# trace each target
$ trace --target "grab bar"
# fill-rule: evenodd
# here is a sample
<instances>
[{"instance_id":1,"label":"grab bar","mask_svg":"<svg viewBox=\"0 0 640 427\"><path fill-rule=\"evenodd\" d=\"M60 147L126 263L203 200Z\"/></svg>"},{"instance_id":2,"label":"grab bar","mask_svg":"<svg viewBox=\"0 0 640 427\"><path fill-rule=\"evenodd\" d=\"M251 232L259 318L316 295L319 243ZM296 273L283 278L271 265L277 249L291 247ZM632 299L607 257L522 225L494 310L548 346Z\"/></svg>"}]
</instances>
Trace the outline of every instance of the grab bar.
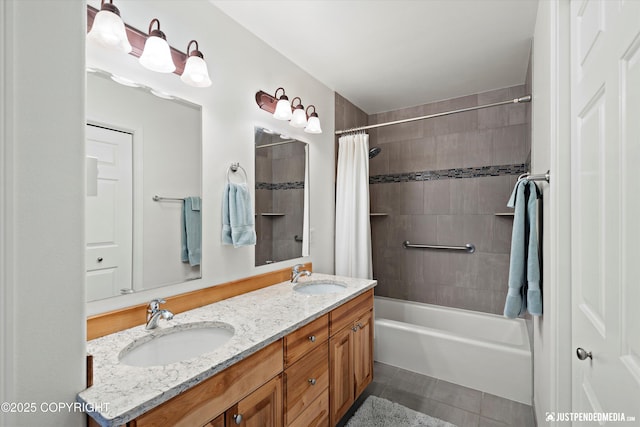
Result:
<instances>
[{"instance_id":1,"label":"grab bar","mask_svg":"<svg viewBox=\"0 0 640 427\"><path fill-rule=\"evenodd\" d=\"M459 250L464 251L468 253L474 253L476 248L475 249L475 245L469 243L463 246L457 246L435 245L412 244L407 240L402 244L405 249L410 249L414 248L421 249L425 249L448 250Z\"/></svg>"}]
</instances>

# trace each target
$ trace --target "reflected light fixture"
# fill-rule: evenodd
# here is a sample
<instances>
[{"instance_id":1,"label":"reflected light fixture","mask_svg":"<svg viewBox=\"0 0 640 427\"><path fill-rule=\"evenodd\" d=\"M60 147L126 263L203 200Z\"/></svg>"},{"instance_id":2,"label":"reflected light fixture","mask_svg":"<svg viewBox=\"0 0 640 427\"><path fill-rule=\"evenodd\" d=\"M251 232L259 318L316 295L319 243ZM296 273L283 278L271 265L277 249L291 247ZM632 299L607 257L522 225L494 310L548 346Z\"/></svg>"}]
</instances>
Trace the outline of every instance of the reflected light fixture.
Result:
<instances>
[{"instance_id":1,"label":"reflected light fixture","mask_svg":"<svg viewBox=\"0 0 640 427\"><path fill-rule=\"evenodd\" d=\"M87 36L87 42L91 43L94 42L106 48L123 52L128 53L132 51L132 47L127 36L123 20L121 19L119 9L112 4L112 0L109 0L109 3L105 3L105 0L101 0L101 9L96 15L91 29Z\"/></svg>"},{"instance_id":2,"label":"reflected light fixture","mask_svg":"<svg viewBox=\"0 0 640 427\"><path fill-rule=\"evenodd\" d=\"M284 88L281 87L275 90L274 98L278 99L276 107L274 112L273 117L279 120L291 120L293 113L292 115L291 105L289 101L287 96L286 96ZM282 90L282 97L278 98L277 94L279 90Z\"/></svg>"},{"instance_id":3,"label":"reflected light fixture","mask_svg":"<svg viewBox=\"0 0 640 427\"><path fill-rule=\"evenodd\" d=\"M306 109L308 118L307 124L304 130L306 133L317 134L323 133L320 124L319 118L314 105L311 105ZM308 112L310 108L313 108L313 112L309 115Z\"/></svg>"},{"instance_id":4,"label":"reflected light fixture","mask_svg":"<svg viewBox=\"0 0 640 427\"><path fill-rule=\"evenodd\" d=\"M294 108L291 120L289 124L294 127L299 128L304 128L307 124L307 117L303 106L299 97L295 97L292 101L292 108ZM296 98L298 100L298 104L294 106Z\"/></svg>"},{"instance_id":5,"label":"reflected light fixture","mask_svg":"<svg viewBox=\"0 0 640 427\"><path fill-rule=\"evenodd\" d=\"M188 45L187 52L188 57L185 64L184 70L181 76L181 80L188 85L196 87L209 87L212 83L209 77L207 65L203 58L203 54L199 51L198 42L195 40L191 40ZM190 47L195 42L195 49L189 52Z\"/></svg>"},{"instance_id":6,"label":"reflected light fixture","mask_svg":"<svg viewBox=\"0 0 640 427\"><path fill-rule=\"evenodd\" d=\"M139 59L141 65L150 70L163 73L171 73L175 71L176 67L172 60L170 48L166 40L166 36L160 29L160 23L158 19L154 18L149 25L149 36L146 41L144 47L143 52ZM154 23L157 23L157 29L152 30Z\"/></svg>"}]
</instances>

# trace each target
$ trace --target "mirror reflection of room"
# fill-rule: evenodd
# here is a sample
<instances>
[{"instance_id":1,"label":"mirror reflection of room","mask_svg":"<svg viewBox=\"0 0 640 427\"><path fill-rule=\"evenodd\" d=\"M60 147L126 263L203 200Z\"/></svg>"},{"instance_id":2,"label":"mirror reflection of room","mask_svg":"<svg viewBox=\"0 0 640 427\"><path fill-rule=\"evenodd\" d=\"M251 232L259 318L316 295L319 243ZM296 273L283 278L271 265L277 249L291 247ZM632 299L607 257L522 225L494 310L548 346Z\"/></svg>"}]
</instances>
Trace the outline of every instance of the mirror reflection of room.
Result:
<instances>
[{"instance_id":1,"label":"mirror reflection of room","mask_svg":"<svg viewBox=\"0 0 640 427\"><path fill-rule=\"evenodd\" d=\"M88 180L95 180L94 191L86 196L86 233L87 302L200 278L201 224L200 210L202 149L201 144L201 107L179 99L163 99L153 94L145 86L131 87L115 82L105 72L89 72L87 76L87 156L96 164L88 163L96 172L95 176L88 174Z\"/></svg>"},{"instance_id":2,"label":"mirror reflection of room","mask_svg":"<svg viewBox=\"0 0 640 427\"><path fill-rule=\"evenodd\" d=\"M307 171L307 144L292 138L266 129L255 128L256 204L256 222L257 242L255 250L255 262L256 266L292 259L308 255L308 241L305 231L305 175Z\"/></svg>"}]
</instances>

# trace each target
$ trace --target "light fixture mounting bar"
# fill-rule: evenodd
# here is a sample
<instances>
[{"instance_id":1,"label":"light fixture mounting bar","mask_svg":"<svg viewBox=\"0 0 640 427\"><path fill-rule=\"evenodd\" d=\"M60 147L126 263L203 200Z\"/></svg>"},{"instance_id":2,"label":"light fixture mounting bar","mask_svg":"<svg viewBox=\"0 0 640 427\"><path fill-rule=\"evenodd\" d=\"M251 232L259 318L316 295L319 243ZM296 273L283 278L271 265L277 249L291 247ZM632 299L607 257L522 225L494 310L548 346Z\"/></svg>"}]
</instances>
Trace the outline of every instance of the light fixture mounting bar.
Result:
<instances>
[{"instance_id":1,"label":"light fixture mounting bar","mask_svg":"<svg viewBox=\"0 0 640 427\"><path fill-rule=\"evenodd\" d=\"M130 54L137 58L141 56L144 48L145 42L148 36L147 34L131 26L125 22L125 28L128 39L132 47ZM170 48L172 59L176 67L175 74L182 75L187 57L187 54L170 46ZM98 12L97 8L87 5L87 33L91 30L95 16Z\"/></svg>"},{"instance_id":2,"label":"light fixture mounting bar","mask_svg":"<svg viewBox=\"0 0 640 427\"><path fill-rule=\"evenodd\" d=\"M256 93L255 97L257 105L262 109L272 114L275 112L278 99L271 95L261 90Z\"/></svg>"}]
</instances>

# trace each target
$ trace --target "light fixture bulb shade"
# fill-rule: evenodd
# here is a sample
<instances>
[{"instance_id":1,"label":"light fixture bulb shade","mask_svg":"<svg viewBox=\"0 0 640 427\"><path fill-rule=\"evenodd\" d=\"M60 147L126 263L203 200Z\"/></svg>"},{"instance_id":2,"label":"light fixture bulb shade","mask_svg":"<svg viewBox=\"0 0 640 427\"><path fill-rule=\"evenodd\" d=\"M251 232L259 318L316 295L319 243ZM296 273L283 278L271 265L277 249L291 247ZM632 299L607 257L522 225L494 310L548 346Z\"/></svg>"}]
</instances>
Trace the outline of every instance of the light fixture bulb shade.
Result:
<instances>
[{"instance_id":1,"label":"light fixture bulb shade","mask_svg":"<svg viewBox=\"0 0 640 427\"><path fill-rule=\"evenodd\" d=\"M106 10L101 10L96 15L91 30L87 35L87 41L90 43L96 43L108 49L120 51L127 53L131 52L132 47L128 40L124 24L121 18L113 12Z\"/></svg>"},{"instance_id":2,"label":"light fixture bulb shade","mask_svg":"<svg viewBox=\"0 0 640 427\"><path fill-rule=\"evenodd\" d=\"M174 72L176 68L171 56L170 48L166 40L156 36L149 36L146 40L142 55L140 56L139 61L141 65L150 70L163 73L170 73Z\"/></svg>"},{"instance_id":3,"label":"light fixture bulb shade","mask_svg":"<svg viewBox=\"0 0 640 427\"><path fill-rule=\"evenodd\" d=\"M209 87L212 83L209 77L207 65L203 58L194 55L189 57L186 62L183 73L181 76L181 80L188 85L196 87Z\"/></svg>"},{"instance_id":4,"label":"light fixture bulb shade","mask_svg":"<svg viewBox=\"0 0 640 427\"><path fill-rule=\"evenodd\" d=\"M290 125L297 128L303 128L308 125L307 124L307 119L306 114L303 108L296 108L293 113L291 118Z\"/></svg>"},{"instance_id":5,"label":"light fixture bulb shade","mask_svg":"<svg viewBox=\"0 0 640 427\"><path fill-rule=\"evenodd\" d=\"M273 117L279 120L291 120L292 116L291 105L288 99L280 99L277 103L275 111Z\"/></svg>"},{"instance_id":6,"label":"light fixture bulb shade","mask_svg":"<svg viewBox=\"0 0 640 427\"><path fill-rule=\"evenodd\" d=\"M322 130L321 130L319 118L316 116L312 116L310 117L309 117L307 125L304 130L307 133L318 134L322 133Z\"/></svg>"}]
</instances>

